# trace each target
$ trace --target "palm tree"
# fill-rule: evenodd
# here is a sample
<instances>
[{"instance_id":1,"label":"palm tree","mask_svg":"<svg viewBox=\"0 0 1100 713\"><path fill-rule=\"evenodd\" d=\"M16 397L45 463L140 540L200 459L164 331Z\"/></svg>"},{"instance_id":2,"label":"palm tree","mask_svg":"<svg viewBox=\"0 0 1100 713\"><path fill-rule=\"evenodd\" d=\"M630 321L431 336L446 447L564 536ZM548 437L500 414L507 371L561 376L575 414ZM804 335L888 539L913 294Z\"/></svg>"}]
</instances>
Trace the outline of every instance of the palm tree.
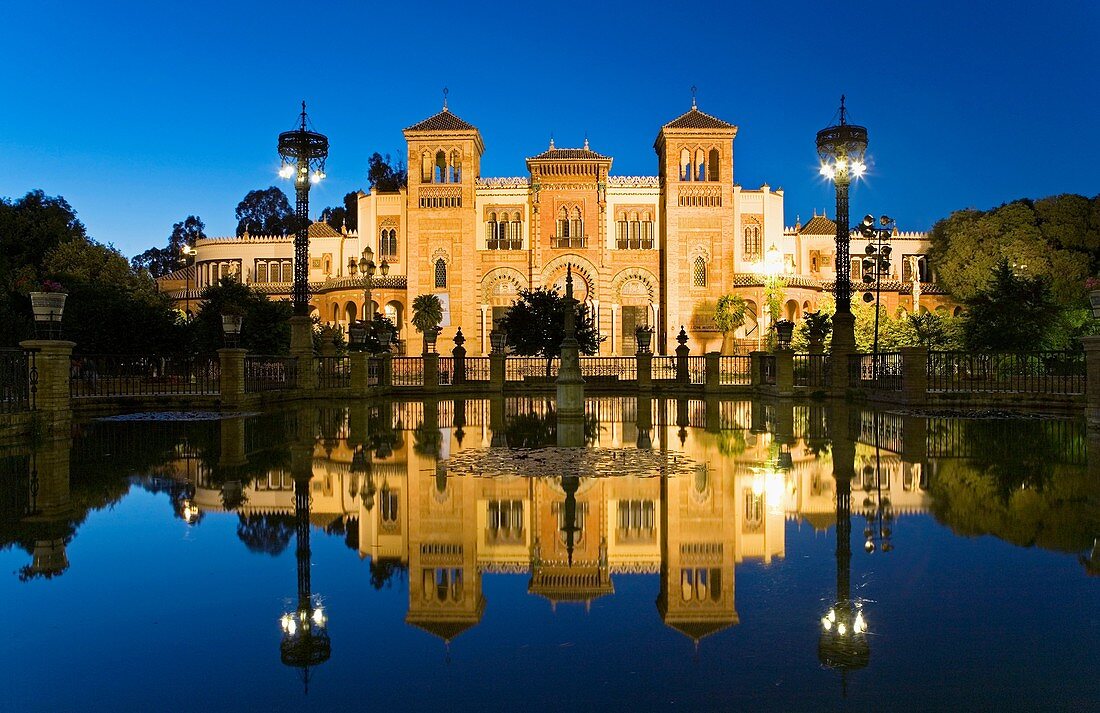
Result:
<instances>
[{"instance_id":1,"label":"palm tree","mask_svg":"<svg viewBox=\"0 0 1100 713\"><path fill-rule=\"evenodd\" d=\"M727 340L729 332L734 332L739 328L744 325L746 317L747 303L741 296L733 294L727 294L720 297L717 302L714 317L715 324L723 335L722 354L727 353Z\"/></svg>"},{"instance_id":2,"label":"palm tree","mask_svg":"<svg viewBox=\"0 0 1100 713\"><path fill-rule=\"evenodd\" d=\"M425 353L427 351L428 334L437 334L438 326L443 321L443 310L442 303L435 294L421 294L414 299L412 305L413 315L411 321L416 330L425 335Z\"/></svg>"}]
</instances>

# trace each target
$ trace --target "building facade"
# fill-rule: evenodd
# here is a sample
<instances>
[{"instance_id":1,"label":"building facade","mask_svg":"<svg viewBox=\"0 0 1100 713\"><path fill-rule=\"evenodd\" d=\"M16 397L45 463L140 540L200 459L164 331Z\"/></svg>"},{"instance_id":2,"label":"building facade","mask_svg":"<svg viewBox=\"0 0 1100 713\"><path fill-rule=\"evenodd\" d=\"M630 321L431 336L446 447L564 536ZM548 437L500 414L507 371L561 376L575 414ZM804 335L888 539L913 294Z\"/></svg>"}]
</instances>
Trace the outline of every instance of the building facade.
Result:
<instances>
[{"instance_id":1,"label":"building facade","mask_svg":"<svg viewBox=\"0 0 1100 713\"><path fill-rule=\"evenodd\" d=\"M563 288L567 268L573 271L576 297L586 303L604 338L601 355L631 355L636 351L635 328L645 325L655 328L654 351L668 352L682 326L695 353L759 344L774 318L799 319L832 290L835 223L817 214L804 226L784 227L783 189L747 189L736 183L733 149L738 128L693 106L689 111L661 126L655 139L656 176L612 176L613 159L594 150L586 140L581 148L550 147L526 160L527 176L484 178L479 167L486 147L478 129L446 109L406 129L408 186L394 193L359 193L356 233L315 222L310 229L310 274L313 313L323 321L342 327L376 310L395 320L403 340L416 340L406 312L418 294L436 293L445 304L443 344L462 328L471 355L490 352L489 333L523 288ZM162 288L173 292L181 307L195 306L199 290L225 276L238 278L277 298L290 299L293 264L292 236L247 236L199 239L195 266L161 279ZM947 307L946 299L927 274L927 237L919 232L894 235L894 263L882 299L890 310L922 311ZM714 325L716 300L730 292L746 298L749 309L746 324L726 339ZM369 310L357 262L367 246L389 266L389 275L373 277ZM768 275L782 275L785 285L781 315L766 315L764 286ZM860 256L866 242L856 236L850 251Z\"/></svg>"}]
</instances>

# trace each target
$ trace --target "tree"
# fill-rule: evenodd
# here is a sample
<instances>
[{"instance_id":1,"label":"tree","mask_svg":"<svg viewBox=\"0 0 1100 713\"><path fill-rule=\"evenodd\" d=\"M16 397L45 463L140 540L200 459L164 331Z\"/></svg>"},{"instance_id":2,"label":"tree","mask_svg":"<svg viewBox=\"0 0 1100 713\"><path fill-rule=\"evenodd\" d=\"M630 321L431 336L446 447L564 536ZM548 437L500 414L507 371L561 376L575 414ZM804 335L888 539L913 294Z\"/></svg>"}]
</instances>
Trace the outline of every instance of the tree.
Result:
<instances>
[{"instance_id":1,"label":"tree","mask_svg":"<svg viewBox=\"0 0 1100 713\"><path fill-rule=\"evenodd\" d=\"M151 248L131 259L131 265L134 270L146 270L155 278L161 277L170 273L181 267L185 267L191 264L193 257L184 254L181 249L193 246L196 240L207 237L204 232L205 226L202 220L196 216L191 215L182 221L175 223L166 248Z\"/></svg>"},{"instance_id":2,"label":"tree","mask_svg":"<svg viewBox=\"0 0 1100 713\"><path fill-rule=\"evenodd\" d=\"M1070 308L1083 302L1084 296L1083 279L1100 268L1100 196L1089 198L1078 195L1066 194L1035 200L1021 199L987 211L971 209L957 211L934 225L929 237L932 244L929 259L940 283L957 299L965 301L975 296L990 284L995 267L1002 259L1031 275L1049 277L1052 296L1063 307Z\"/></svg>"},{"instance_id":3,"label":"tree","mask_svg":"<svg viewBox=\"0 0 1100 713\"><path fill-rule=\"evenodd\" d=\"M1017 274L1007 260L1002 258L993 268L990 283L965 300L968 308L963 320L963 336L967 348L976 351L1032 351L1065 347L1069 344L1061 311L1051 292L1050 279L1040 275Z\"/></svg>"},{"instance_id":4,"label":"tree","mask_svg":"<svg viewBox=\"0 0 1100 713\"><path fill-rule=\"evenodd\" d=\"M246 231L252 234L273 235L285 235L295 232L296 226L295 216L286 195L276 185L268 188L250 191L238 205L235 214L238 221L237 236L241 235Z\"/></svg>"},{"instance_id":5,"label":"tree","mask_svg":"<svg viewBox=\"0 0 1100 713\"><path fill-rule=\"evenodd\" d=\"M506 332L508 343L518 355L541 356L547 359L547 377L551 374L552 360L561 354L561 344L565 337L565 322L567 299L555 289L537 288L523 290L500 322L500 328ZM574 301L574 313L575 335L582 353L595 354L604 338L599 335L585 304Z\"/></svg>"},{"instance_id":6,"label":"tree","mask_svg":"<svg viewBox=\"0 0 1100 713\"><path fill-rule=\"evenodd\" d=\"M391 156L387 153L384 158L380 153L374 152L368 160L368 179L372 191L383 192L395 192L407 186L408 178L407 169L402 161L398 160L396 164L392 163Z\"/></svg>"},{"instance_id":7,"label":"tree","mask_svg":"<svg viewBox=\"0 0 1100 713\"><path fill-rule=\"evenodd\" d=\"M733 294L727 294L720 297L717 302L714 314L714 323L723 336L722 354L727 352L727 338L729 333L735 331L745 324L747 303L741 296Z\"/></svg>"},{"instance_id":8,"label":"tree","mask_svg":"<svg viewBox=\"0 0 1100 713\"><path fill-rule=\"evenodd\" d=\"M329 207L325 208L319 218L337 231L346 226L349 231L357 229L357 222L358 192L354 191L346 194L343 199L343 206Z\"/></svg>"},{"instance_id":9,"label":"tree","mask_svg":"<svg viewBox=\"0 0 1100 713\"><path fill-rule=\"evenodd\" d=\"M222 314L233 311L243 315L240 346L258 354L277 355L288 353L290 342L289 319L293 312L291 303L286 301L273 301L263 294L230 278L223 278L219 284L208 286L201 294L201 311L191 323L193 348L198 353L211 353L224 345L224 333L222 323Z\"/></svg>"},{"instance_id":10,"label":"tree","mask_svg":"<svg viewBox=\"0 0 1100 713\"><path fill-rule=\"evenodd\" d=\"M418 332L425 334L439 326L443 319L443 309L441 301L435 294L422 294L415 297L412 304L413 314L411 321Z\"/></svg>"}]
</instances>

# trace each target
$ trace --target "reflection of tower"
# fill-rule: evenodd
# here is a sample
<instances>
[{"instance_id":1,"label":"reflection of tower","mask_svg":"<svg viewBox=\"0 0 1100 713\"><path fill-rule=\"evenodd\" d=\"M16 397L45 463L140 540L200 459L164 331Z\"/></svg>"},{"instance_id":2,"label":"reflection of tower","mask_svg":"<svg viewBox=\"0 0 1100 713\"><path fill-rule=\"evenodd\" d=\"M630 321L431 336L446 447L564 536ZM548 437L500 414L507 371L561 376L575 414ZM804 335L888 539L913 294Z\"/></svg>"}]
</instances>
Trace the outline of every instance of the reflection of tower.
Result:
<instances>
[{"instance_id":1,"label":"reflection of tower","mask_svg":"<svg viewBox=\"0 0 1100 713\"><path fill-rule=\"evenodd\" d=\"M851 553L851 485L855 452L855 443L848 433L848 421L847 406L838 403L834 408L831 430L833 434L833 460L836 489L836 601L822 618L818 650L819 660L825 665L840 671L845 692L848 672L864 668L869 662L870 650L866 635L867 626L860 603L852 601L850 587Z\"/></svg>"},{"instance_id":2,"label":"reflection of tower","mask_svg":"<svg viewBox=\"0 0 1100 713\"><path fill-rule=\"evenodd\" d=\"M564 537L567 551L568 564L572 567L576 536L579 531L577 524L577 510L576 495L580 482L576 475L562 476L561 485L566 497L563 506L563 522L561 530Z\"/></svg>"},{"instance_id":3,"label":"reflection of tower","mask_svg":"<svg viewBox=\"0 0 1100 713\"><path fill-rule=\"evenodd\" d=\"M296 530L297 604L293 612L284 613L280 621L283 634L280 647L281 659L285 665L299 668L307 693L311 668L327 661L331 653L325 613L319 602L314 601L311 588L310 511L310 484L312 477L313 442L312 437L312 412L301 410L299 414L298 434L291 448Z\"/></svg>"}]
</instances>

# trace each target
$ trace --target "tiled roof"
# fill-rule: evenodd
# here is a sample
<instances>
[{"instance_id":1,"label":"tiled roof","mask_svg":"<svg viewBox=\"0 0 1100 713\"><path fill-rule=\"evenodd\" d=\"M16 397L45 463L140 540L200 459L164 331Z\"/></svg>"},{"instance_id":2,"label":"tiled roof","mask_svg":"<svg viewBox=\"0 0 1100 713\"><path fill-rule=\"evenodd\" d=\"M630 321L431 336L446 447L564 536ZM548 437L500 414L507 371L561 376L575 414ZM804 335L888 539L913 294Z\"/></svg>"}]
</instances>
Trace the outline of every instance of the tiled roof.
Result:
<instances>
[{"instance_id":1,"label":"tiled roof","mask_svg":"<svg viewBox=\"0 0 1100 713\"><path fill-rule=\"evenodd\" d=\"M192 265L182 268L176 270L157 278L156 281L180 281L195 280L196 276L196 268L193 263Z\"/></svg>"},{"instance_id":2,"label":"tiled roof","mask_svg":"<svg viewBox=\"0 0 1100 713\"><path fill-rule=\"evenodd\" d=\"M807 235L825 235L836 236L837 224L823 215L815 215L811 220L801 227L800 234Z\"/></svg>"},{"instance_id":3,"label":"tiled roof","mask_svg":"<svg viewBox=\"0 0 1100 713\"><path fill-rule=\"evenodd\" d=\"M311 238L336 237L340 237L341 234L325 222L318 221L311 223L308 229L308 237Z\"/></svg>"},{"instance_id":4,"label":"tiled roof","mask_svg":"<svg viewBox=\"0 0 1100 713\"><path fill-rule=\"evenodd\" d=\"M447 109L445 109L435 115L423 120L418 123L406 128L406 131L477 131L476 127L463 120L452 113Z\"/></svg>"},{"instance_id":5,"label":"tiled roof","mask_svg":"<svg viewBox=\"0 0 1100 713\"><path fill-rule=\"evenodd\" d=\"M694 105L691 110L664 125L664 128L681 129L736 129L734 125L700 111Z\"/></svg>"},{"instance_id":6,"label":"tiled roof","mask_svg":"<svg viewBox=\"0 0 1100 713\"><path fill-rule=\"evenodd\" d=\"M531 160L539 160L543 159L556 160L595 159L606 159L610 157L605 156L586 148L551 148L529 159Z\"/></svg>"}]
</instances>

